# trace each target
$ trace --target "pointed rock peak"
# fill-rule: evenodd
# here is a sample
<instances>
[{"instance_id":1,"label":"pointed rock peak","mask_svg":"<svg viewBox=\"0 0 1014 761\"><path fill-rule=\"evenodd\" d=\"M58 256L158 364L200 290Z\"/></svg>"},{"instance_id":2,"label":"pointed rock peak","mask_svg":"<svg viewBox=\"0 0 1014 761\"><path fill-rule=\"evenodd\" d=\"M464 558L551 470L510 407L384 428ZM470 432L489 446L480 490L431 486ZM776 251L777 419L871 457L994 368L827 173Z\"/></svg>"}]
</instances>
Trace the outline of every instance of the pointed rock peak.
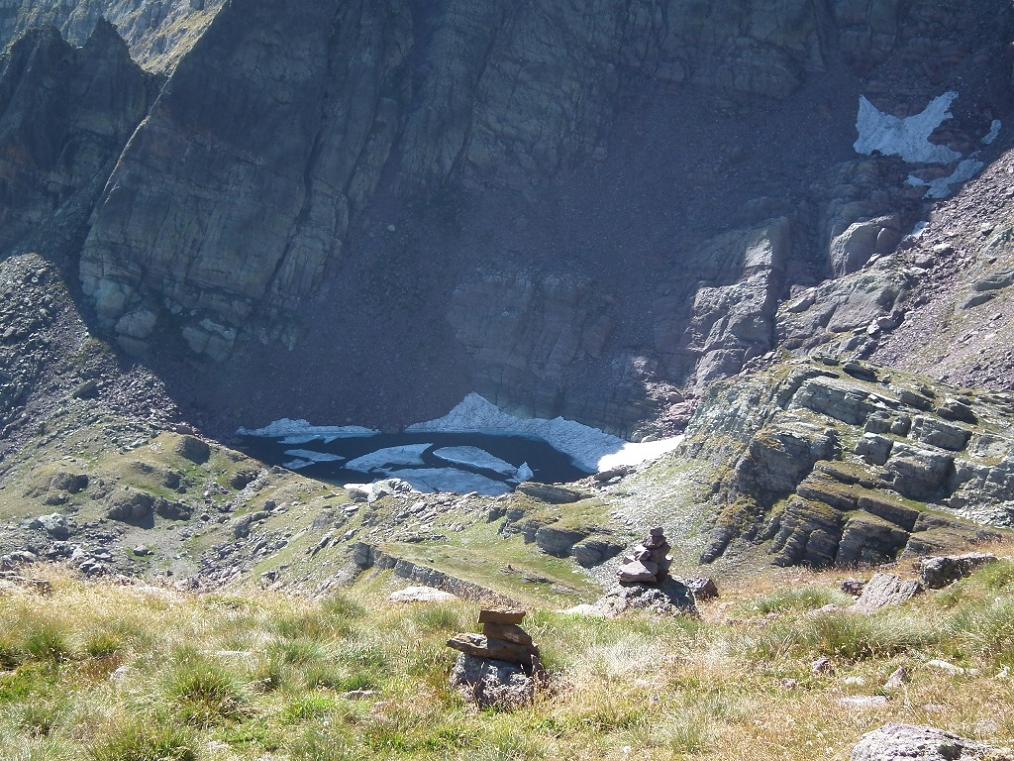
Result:
<instances>
[{"instance_id":1,"label":"pointed rock peak","mask_svg":"<svg viewBox=\"0 0 1014 761\"><path fill-rule=\"evenodd\" d=\"M70 45L66 42L57 28L53 26L45 26L27 30L23 35L12 44L8 52L9 55L16 55L19 51L35 49L40 47L49 48L59 47L70 48Z\"/></svg>"},{"instance_id":2,"label":"pointed rock peak","mask_svg":"<svg viewBox=\"0 0 1014 761\"><path fill-rule=\"evenodd\" d=\"M115 47L119 47L129 52L126 43L119 33L116 27L110 22L106 18L102 17L98 21L83 48L87 50L96 48L101 49L107 49Z\"/></svg>"}]
</instances>

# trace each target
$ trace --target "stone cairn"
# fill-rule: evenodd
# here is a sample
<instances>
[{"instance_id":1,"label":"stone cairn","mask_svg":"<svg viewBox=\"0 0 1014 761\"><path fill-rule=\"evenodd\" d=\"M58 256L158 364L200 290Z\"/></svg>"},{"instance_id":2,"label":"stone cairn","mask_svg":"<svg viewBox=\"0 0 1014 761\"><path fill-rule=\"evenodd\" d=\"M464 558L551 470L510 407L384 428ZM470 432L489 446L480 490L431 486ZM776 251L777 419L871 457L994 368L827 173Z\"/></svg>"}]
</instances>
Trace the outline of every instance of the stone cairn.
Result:
<instances>
[{"instance_id":1,"label":"stone cairn","mask_svg":"<svg viewBox=\"0 0 1014 761\"><path fill-rule=\"evenodd\" d=\"M483 634L459 633L448 640L447 646L461 652L451 674L450 681L466 699L482 708L512 709L530 702L534 695L535 683L543 674L538 647L520 625L526 614L522 611L481 610L478 621L483 627Z\"/></svg>"},{"instance_id":2,"label":"stone cairn","mask_svg":"<svg viewBox=\"0 0 1014 761\"><path fill-rule=\"evenodd\" d=\"M618 616L629 610L639 609L662 615L698 615L694 595L686 584L670 576L671 558L668 554L671 548L661 528L654 528L641 544L637 545L617 572L618 584L592 607L599 613L608 617Z\"/></svg>"},{"instance_id":3,"label":"stone cairn","mask_svg":"<svg viewBox=\"0 0 1014 761\"><path fill-rule=\"evenodd\" d=\"M518 665L530 674L537 670L539 662L539 650L530 636L519 626L527 613L520 611L481 610L478 621L483 627L483 634L464 633L455 635L447 642L448 646L465 654L482 659L501 661Z\"/></svg>"},{"instance_id":4,"label":"stone cairn","mask_svg":"<svg viewBox=\"0 0 1014 761\"><path fill-rule=\"evenodd\" d=\"M627 557L628 562L620 567L617 572L618 579L621 585L627 586L641 584L662 585L668 577L672 559L668 554L671 547L666 539L662 528L653 528L642 544L635 547L633 554Z\"/></svg>"}]
</instances>

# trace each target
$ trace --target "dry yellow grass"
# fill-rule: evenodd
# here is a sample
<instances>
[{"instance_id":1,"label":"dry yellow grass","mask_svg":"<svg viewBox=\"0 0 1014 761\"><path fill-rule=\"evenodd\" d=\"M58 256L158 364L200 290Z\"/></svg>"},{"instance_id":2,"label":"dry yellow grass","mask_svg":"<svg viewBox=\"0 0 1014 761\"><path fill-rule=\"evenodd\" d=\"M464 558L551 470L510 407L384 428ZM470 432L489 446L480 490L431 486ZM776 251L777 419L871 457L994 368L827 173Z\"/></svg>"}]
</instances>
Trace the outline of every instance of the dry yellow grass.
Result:
<instances>
[{"instance_id":1,"label":"dry yellow grass","mask_svg":"<svg viewBox=\"0 0 1014 761\"><path fill-rule=\"evenodd\" d=\"M1006 666L1014 666L1014 564L1006 560L952 587L867 619L838 612L814 615L812 609L833 598L842 574L787 571L762 574L723 590L722 600L705 606L702 621L635 618L607 621L535 610L525 625L542 645L553 685L530 707L511 714L475 712L446 686L454 654L443 645L449 632L474 628L475 605L393 606L386 603L387 577L375 575L342 597L316 602L270 594L196 596L154 588L81 583L57 571L48 572L55 590L48 597L21 590L0 599L0 760L88 759L119 761L262 759L322 761L341 759L666 759L761 760L846 759L859 736L889 721L929 724L1000 745L1014 745L1013 683L996 676ZM861 710L840 705L843 696L887 695L886 706ZM912 671L911 682L895 694L882 691L884 680L902 664ZM833 659L835 674L813 675L810 664L822 654ZM934 657L969 669L957 677L926 664ZM343 695L354 688L376 691L368 700L350 700Z\"/></svg>"}]
</instances>

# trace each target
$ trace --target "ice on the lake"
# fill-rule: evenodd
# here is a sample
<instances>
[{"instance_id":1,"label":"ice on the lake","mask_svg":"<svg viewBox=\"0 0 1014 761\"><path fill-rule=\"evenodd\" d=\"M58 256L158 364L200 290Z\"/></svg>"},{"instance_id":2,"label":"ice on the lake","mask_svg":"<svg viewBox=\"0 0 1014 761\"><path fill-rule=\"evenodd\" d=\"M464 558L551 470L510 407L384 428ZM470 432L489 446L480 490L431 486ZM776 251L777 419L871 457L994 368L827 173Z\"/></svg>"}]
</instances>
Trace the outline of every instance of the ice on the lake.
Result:
<instances>
[{"instance_id":1,"label":"ice on the lake","mask_svg":"<svg viewBox=\"0 0 1014 761\"><path fill-rule=\"evenodd\" d=\"M237 430L237 435L266 438L278 438L287 444L304 444L316 440L328 442L344 437L372 436L381 433L377 430L359 426L316 426L303 419L296 420L284 418L272 422L262 428L252 429L241 427Z\"/></svg>"},{"instance_id":2,"label":"ice on the lake","mask_svg":"<svg viewBox=\"0 0 1014 761\"><path fill-rule=\"evenodd\" d=\"M345 469L368 473L376 471L387 471L393 468L420 466L425 464L422 457L423 453L433 445L429 443L424 443L379 449L352 460L345 464Z\"/></svg>"},{"instance_id":3,"label":"ice on the lake","mask_svg":"<svg viewBox=\"0 0 1014 761\"><path fill-rule=\"evenodd\" d=\"M449 463L469 466L494 472L508 478L516 477L518 470L515 466L477 447L467 446L460 446L456 447L447 447L435 450L433 454L438 458Z\"/></svg>"},{"instance_id":4,"label":"ice on the lake","mask_svg":"<svg viewBox=\"0 0 1014 761\"><path fill-rule=\"evenodd\" d=\"M534 473L528 463L524 462L518 469L514 480L518 483L523 483L532 480L534 477Z\"/></svg>"},{"instance_id":5,"label":"ice on the lake","mask_svg":"<svg viewBox=\"0 0 1014 761\"><path fill-rule=\"evenodd\" d=\"M314 464L313 462L297 458L283 463L281 467L291 470L299 470Z\"/></svg>"},{"instance_id":6,"label":"ice on the lake","mask_svg":"<svg viewBox=\"0 0 1014 761\"><path fill-rule=\"evenodd\" d=\"M886 156L895 155L910 163L947 164L960 160L963 155L946 146L932 143L929 138L940 125L954 117L949 108L958 97L958 92L950 91L932 100L923 112L907 117L899 117L882 112L864 96L860 96L857 122L858 138L853 147L857 153L868 155L878 152Z\"/></svg>"},{"instance_id":7,"label":"ice on the lake","mask_svg":"<svg viewBox=\"0 0 1014 761\"><path fill-rule=\"evenodd\" d=\"M683 437L676 437L646 444L634 444L600 430L565 418L545 419L537 418L521 419L503 411L477 393L471 393L446 415L441 418L409 426L406 430L412 432L480 433L494 435L518 435L542 439L559 451L569 456L576 467L592 472L609 469L619 463L631 465L647 461L676 448Z\"/></svg>"},{"instance_id":8,"label":"ice on the lake","mask_svg":"<svg viewBox=\"0 0 1014 761\"><path fill-rule=\"evenodd\" d=\"M308 461L312 463L317 462L342 462L345 458L334 454L319 452L313 450L299 449L291 449L284 452L286 455Z\"/></svg>"},{"instance_id":9,"label":"ice on the lake","mask_svg":"<svg viewBox=\"0 0 1014 761\"><path fill-rule=\"evenodd\" d=\"M448 492L461 494L476 493L486 496L498 496L512 492L511 485L478 474L453 468L421 468L388 471L387 475L408 483L416 490L422 492Z\"/></svg>"}]
</instances>

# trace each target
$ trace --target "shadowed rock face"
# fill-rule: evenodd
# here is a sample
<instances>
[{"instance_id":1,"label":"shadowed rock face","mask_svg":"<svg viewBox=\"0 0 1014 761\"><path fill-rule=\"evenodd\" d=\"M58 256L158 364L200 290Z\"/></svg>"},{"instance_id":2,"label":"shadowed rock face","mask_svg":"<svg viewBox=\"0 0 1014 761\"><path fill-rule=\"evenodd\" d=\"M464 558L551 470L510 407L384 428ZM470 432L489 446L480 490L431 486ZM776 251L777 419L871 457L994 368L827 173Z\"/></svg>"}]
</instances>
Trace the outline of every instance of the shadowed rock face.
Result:
<instances>
[{"instance_id":1,"label":"shadowed rock face","mask_svg":"<svg viewBox=\"0 0 1014 761\"><path fill-rule=\"evenodd\" d=\"M1007 27L1006 4L854 2L599 0L592 3L327 0L279 5L262 0L232 0L178 65L109 176L81 253L80 284L102 327L132 354L149 356L195 406L211 407L231 424L294 415L386 425L433 417L474 389L514 411L545 416L563 414L627 434L666 407L774 348L776 311L793 287L859 268L917 216L917 203L897 160L855 157L855 107L861 92L896 112L914 111L961 77L967 96L940 140L956 146L989 125L993 86L1006 81L1000 55ZM142 61L153 30L191 28L216 8L157 3L144 33L120 23ZM944 54L947 67L900 65ZM126 0L105 5L109 15L134 13ZM179 356L200 358L181 374Z\"/></svg>"},{"instance_id":2,"label":"shadowed rock face","mask_svg":"<svg viewBox=\"0 0 1014 761\"><path fill-rule=\"evenodd\" d=\"M100 23L82 49L69 46L54 29L34 31L21 39L0 59L0 194L0 252L45 250L53 257L80 241L84 226L125 142L149 109L158 81L135 66L123 42L109 24Z\"/></svg>"}]
</instances>

